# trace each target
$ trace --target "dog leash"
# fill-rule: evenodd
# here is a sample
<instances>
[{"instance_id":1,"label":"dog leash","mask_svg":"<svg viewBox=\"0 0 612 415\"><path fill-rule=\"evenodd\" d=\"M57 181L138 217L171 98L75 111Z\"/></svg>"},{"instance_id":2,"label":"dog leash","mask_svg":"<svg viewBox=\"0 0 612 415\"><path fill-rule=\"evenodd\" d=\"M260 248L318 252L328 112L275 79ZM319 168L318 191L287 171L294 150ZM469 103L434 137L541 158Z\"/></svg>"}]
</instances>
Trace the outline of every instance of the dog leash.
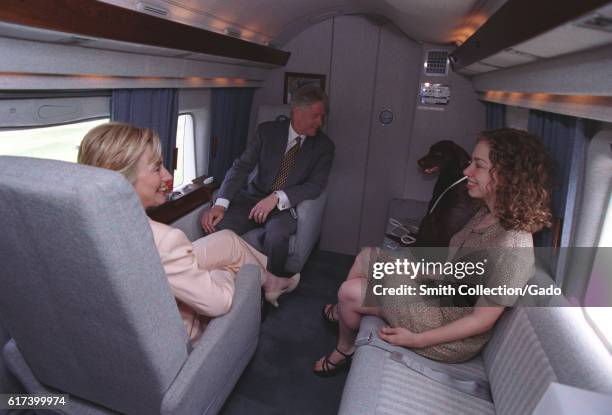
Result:
<instances>
[{"instance_id":1,"label":"dog leash","mask_svg":"<svg viewBox=\"0 0 612 415\"><path fill-rule=\"evenodd\" d=\"M458 180L453 183L442 192L433 205L428 214L431 214L434 210L437 205L442 198L448 191L461 182L467 179L467 175Z\"/></svg>"}]
</instances>

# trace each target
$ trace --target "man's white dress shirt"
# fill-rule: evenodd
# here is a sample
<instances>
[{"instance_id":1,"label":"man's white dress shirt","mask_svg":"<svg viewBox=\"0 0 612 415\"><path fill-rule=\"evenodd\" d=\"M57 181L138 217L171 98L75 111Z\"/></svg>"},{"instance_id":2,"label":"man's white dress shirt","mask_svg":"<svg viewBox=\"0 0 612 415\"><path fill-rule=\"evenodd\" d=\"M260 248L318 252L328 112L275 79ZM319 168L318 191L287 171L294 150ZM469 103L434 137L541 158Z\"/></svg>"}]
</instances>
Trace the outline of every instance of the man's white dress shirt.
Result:
<instances>
[{"instance_id":1,"label":"man's white dress shirt","mask_svg":"<svg viewBox=\"0 0 612 415\"><path fill-rule=\"evenodd\" d=\"M300 149L303 144L307 136L298 134L293 128L290 122L287 143L285 154L297 141L297 137L301 137ZM280 190L273 192L278 198L277 208L281 211L286 209L291 208L291 204L285 192L281 190ZM217 198L215 204L224 207L226 211L229 208L230 202L228 199L222 198Z\"/></svg>"}]
</instances>

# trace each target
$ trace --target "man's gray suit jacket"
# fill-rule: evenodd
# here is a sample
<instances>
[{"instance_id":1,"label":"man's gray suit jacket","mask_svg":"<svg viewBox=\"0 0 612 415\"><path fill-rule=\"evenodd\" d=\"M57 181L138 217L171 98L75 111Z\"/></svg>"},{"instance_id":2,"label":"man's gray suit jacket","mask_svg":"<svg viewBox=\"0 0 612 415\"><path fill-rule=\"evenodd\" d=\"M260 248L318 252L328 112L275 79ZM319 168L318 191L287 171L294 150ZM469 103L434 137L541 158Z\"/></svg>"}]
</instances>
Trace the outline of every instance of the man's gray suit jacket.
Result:
<instances>
[{"instance_id":1,"label":"man's gray suit jacket","mask_svg":"<svg viewBox=\"0 0 612 415\"><path fill-rule=\"evenodd\" d=\"M251 139L242 155L234 161L233 165L228 171L221 186L218 196L231 201L244 185L251 171L258 165L257 174L245 189L247 193L256 198L263 198L272 193L271 186L278 172L287 147L290 121L280 121L264 122L258 126L255 136ZM295 163L289 174L285 187L281 189L285 192L292 206L296 205L303 200L316 198L326 186L334 155L335 145L325 134L319 131L316 135L307 137L303 143L297 155Z\"/></svg>"}]
</instances>

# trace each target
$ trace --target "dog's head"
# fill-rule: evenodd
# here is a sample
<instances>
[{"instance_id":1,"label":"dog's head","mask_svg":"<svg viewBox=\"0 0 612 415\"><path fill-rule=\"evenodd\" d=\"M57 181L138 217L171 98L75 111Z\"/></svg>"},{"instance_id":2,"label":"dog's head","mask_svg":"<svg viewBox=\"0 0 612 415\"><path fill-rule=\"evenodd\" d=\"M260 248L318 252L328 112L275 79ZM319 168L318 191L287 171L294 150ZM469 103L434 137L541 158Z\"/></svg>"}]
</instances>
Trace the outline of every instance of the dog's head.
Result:
<instances>
[{"instance_id":1,"label":"dog's head","mask_svg":"<svg viewBox=\"0 0 612 415\"><path fill-rule=\"evenodd\" d=\"M442 140L432 145L428 153L417 161L425 174L430 174L448 169L463 170L469 162L470 158L469 154L460 146L450 140Z\"/></svg>"}]
</instances>

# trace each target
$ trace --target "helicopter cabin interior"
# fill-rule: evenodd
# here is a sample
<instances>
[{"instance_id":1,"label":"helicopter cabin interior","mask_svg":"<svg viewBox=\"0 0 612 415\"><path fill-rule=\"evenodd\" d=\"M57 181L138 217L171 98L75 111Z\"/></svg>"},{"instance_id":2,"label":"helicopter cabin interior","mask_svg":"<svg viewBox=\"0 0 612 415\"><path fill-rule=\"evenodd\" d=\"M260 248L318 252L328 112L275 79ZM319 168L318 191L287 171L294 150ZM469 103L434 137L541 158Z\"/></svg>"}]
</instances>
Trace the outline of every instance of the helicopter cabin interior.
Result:
<instances>
[{"instance_id":1,"label":"helicopter cabin interior","mask_svg":"<svg viewBox=\"0 0 612 415\"><path fill-rule=\"evenodd\" d=\"M442 414L612 414L612 262L612 74L612 2L601 0L250 0L1 0L0 15L0 263L0 410L12 414L46 413L85 414ZM563 292L563 302L536 307L516 306L503 313L482 353L465 363L443 364L373 338L383 322L371 316L362 320L352 365L347 374L323 379L313 375L311 364L334 348L337 333L321 320L321 306L337 302L337 292L362 247L381 246L392 251L402 244L385 235L417 224L426 213L438 175L425 173L418 161L440 140L452 140L471 154L481 131L503 128L522 129L540 138L553 163L552 226L536 234L537 277L548 279ZM206 235L200 223L232 163L251 144L259 123L290 118L292 97L304 84L320 87L329 97L322 130L335 145L333 162L322 196L297 204L297 231L290 244L286 270L301 273L300 285L275 308L261 308L257 271L247 265L239 271L231 312L212 321L198 344L190 344L167 284L146 221L130 185L111 174L75 164L81 141L90 129L115 120L155 129L161 138L163 163L174 177L168 202L146 211L150 218L182 230L192 243ZM94 280L99 268L135 277L127 282ZM32 396L67 397L65 405L32 403Z\"/></svg>"}]
</instances>

